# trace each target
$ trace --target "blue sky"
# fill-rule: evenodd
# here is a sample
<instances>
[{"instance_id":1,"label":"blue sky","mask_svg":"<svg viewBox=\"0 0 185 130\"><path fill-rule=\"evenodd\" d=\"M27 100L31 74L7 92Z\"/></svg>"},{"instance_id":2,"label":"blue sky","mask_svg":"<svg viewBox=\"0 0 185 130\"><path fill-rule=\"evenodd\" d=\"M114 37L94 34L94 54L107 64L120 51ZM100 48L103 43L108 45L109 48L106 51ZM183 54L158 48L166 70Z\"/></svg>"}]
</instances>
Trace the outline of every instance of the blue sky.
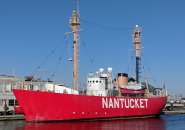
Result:
<instances>
[{"instance_id":1,"label":"blue sky","mask_svg":"<svg viewBox=\"0 0 185 130\"><path fill-rule=\"evenodd\" d=\"M182 94L185 96L184 86L185 87L184 77L185 69L185 51L184 53L185 44L184 40L185 34L185 7L184 9L185 1L183 0L162 0L105 0L79 0L80 5L81 27L84 30L80 32L81 36L80 49L80 82L86 82L86 77L88 72L95 72L101 67L107 68L112 66L114 75L119 72L124 72L128 69L130 61L129 60L130 53L129 49L132 48L132 28L137 24L141 26L142 30L142 42L144 59L145 59L155 79L160 87L165 83L169 93ZM31 75L34 71L46 58L59 43L60 45L56 51L40 68L39 77L44 78L51 77L57 65L59 58L65 47L66 38L64 41L65 33L70 31L70 27L68 23L71 13L76 6L74 0L4 0L0 0L0 56L0 74L11 75L14 67L15 73L18 77L22 78L26 75ZM72 41L70 38L68 47L63 54L62 59L55 74L55 80L58 82L65 82L69 84L71 82L72 72L72 64L67 60L73 56L70 48L72 45ZM94 64L91 64L90 56Z\"/></svg>"}]
</instances>

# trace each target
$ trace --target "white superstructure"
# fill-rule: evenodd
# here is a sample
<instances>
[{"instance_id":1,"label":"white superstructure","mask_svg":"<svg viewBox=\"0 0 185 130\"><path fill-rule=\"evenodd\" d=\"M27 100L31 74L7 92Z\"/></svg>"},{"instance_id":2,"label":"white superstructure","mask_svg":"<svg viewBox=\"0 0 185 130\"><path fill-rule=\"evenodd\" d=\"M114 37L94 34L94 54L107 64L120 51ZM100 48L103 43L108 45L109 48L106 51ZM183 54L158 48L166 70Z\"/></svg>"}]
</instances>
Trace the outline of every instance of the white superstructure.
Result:
<instances>
[{"instance_id":1,"label":"white superstructure","mask_svg":"<svg viewBox=\"0 0 185 130\"><path fill-rule=\"evenodd\" d=\"M44 85L46 86L45 87L46 91L53 91L51 92L55 91L53 92L58 93L73 94L79 94L79 91L72 89L68 87L66 87L62 84L58 84L48 83Z\"/></svg>"},{"instance_id":2,"label":"white superstructure","mask_svg":"<svg viewBox=\"0 0 185 130\"><path fill-rule=\"evenodd\" d=\"M111 79L112 73L112 68L108 68L108 72L106 73L105 73L103 68L100 68L99 71L98 71L95 73L89 73L88 77L87 78L87 95L102 96L107 96L108 94L108 90L112 90L113 89L112 78Z\"/></svg>"}]
</instances>

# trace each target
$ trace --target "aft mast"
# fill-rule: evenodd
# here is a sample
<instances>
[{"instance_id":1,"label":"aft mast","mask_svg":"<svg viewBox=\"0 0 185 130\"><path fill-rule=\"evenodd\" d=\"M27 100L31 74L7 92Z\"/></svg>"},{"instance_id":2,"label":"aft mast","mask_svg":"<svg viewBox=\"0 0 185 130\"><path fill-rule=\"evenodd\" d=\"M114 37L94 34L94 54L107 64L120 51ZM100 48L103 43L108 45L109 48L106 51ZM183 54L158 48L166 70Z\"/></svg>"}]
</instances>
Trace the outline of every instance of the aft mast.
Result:
<instances>
[{"instance_id":1,"label":"aft mast","mask_svg":"<svg viewBox=\"0 0 185 130\"><path fill-rule=\"evenodd\" d=\"M77 3L77 10L74 10L72 14L72 16L71 16L69 21L71 26L74 37L73 46L74 51L73 54L73 86L74 90L77 90L78 84L78 48L79 36L78 32L80 29L80 23L79 12L78 1L76 1Z\"/></svg>"},{"instance_id":2,"label":"aft mast","mask_svg":"<svg viewBox=\"0 0 185 130\"><path fill-rule=\"evenodd\" d=\"M134 45L135 43L136 51L136 81L138 84L139 80L139 73L140 73L139 71L140 67L139 69L140 65L140 61L141 57L140 59L141 55L140 57L141 49L140 45L141 43L141 28L137 25L136 25L133 32L132 37Z\"/></svg>"}]
</instances>

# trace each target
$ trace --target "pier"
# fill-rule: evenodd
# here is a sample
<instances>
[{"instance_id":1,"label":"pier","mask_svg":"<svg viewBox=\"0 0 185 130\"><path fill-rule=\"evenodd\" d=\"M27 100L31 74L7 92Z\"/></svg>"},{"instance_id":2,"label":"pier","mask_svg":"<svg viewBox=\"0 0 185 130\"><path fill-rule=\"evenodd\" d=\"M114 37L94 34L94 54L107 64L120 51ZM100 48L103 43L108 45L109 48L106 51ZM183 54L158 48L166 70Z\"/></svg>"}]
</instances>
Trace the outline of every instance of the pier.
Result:
<instances>
[{"instance_id":1,"label":"pier","mask_svg":"<svg viewBox=\"0 0 185 130\"><path fill-rule=\"evenodd\" d=\"M25 120L24 115L15 114L13 115L0 115L0 121L4 121L15 120L24 120L24 118Z\"/></svg>"},{"instance_id":2,"label":"pier","mask_svg":"<svg viewBox=\"0 0 185 130\"><path fill-rule=\"evenodd\" d=\"M167 103L166 106L167 107L173 106L174 107L180 107L185 108L185 103Z\"/></svg>"},{"instance_id":3,"label":"pier","mask_svg":"<svg viewBox=\"0 0 185 130\"><path fill-rule=\"evenodd\" d=\"M173 110L171 111L163 111L163 114L167 115L176 114L185 114L185 110Z\"/></svg>"},{"instance_id":4,"label":"pier","mask_svg":"<svg viewBox=\"0 0 185 130\"><path fill-rule=\"evenodd\" d=\"M168 102L165 107L165 110L168 111L180 111L185 110L185 103L170 103Z\"/></svg>"}]
</instances>

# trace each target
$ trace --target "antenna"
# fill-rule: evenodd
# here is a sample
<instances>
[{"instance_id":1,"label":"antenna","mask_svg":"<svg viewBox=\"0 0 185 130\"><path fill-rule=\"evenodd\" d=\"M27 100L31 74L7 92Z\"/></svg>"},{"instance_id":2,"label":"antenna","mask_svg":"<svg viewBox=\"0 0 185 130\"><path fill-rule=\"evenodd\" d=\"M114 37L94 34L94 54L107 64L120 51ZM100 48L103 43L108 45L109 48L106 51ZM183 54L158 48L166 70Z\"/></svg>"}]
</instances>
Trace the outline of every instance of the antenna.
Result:
<instances>
[{"instance_id":1,"label":"antenna","mask_svg":"<svg viewBox=\"0 0 185 130\"><path fill-rule=\"evenodd\" d=\"M13 66L13 78L15 78L15 70Z\"/></svg>"},{"instance_id":2,"label":"antenna","mask_svg":"<svg viewBox=\"0 0 185 130\"><path fill-rule=\"evenodd\" d=\"M79 9L79 4L78 0L76 0L76 8L78 17L80 18L80 9L79 11L80 7Z\"/></svg>"}]
</instances>

